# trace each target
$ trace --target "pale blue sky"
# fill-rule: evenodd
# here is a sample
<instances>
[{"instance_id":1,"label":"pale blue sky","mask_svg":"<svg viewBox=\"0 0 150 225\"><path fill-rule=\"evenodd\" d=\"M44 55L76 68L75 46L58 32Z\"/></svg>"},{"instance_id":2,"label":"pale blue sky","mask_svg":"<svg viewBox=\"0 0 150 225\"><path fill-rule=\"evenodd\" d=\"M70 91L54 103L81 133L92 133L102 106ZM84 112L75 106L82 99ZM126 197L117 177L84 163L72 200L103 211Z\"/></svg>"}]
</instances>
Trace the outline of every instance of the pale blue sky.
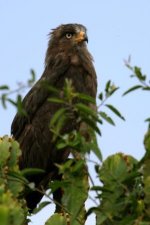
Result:
<instances>
[{"instance_id":1,"label":"pale blue sky","mask_svg":"<svg viewBox=\"0 0 150 225\"><path fill-rule=\"evenodd\" d=\"M104 158L113 153L120 151L134 156L140 158L144 152L143 145L143 136L147 126L144 122L145 118L149 117L150 113L148 94L138 91L126 97L120 97L127 88L136 83L129 78L130 73L124 65L123 60L128 58L130 54L132 59L132 64L140 66L148 76L150 72L150 0L128 0L124 1L118 0L96 0L90 1L81 0L71 1L67 0L59 1L58 0L52 1L45 0L41 1L33 0L28 1L14 0L0 0L0 27L1 31L0 52L0 84L9 84L13 89L17 81L26 81L29 77L29 72L30 68L35 69L38 79L43 71L45 54L48 39L47 35L51 29L63 23L82 23L87 27L89 40L88 48L94 57L98 80L98 91L100 92L109 78L121 89L116 94L109 102L119 108L126 119L125 123L114 117L116 124L115 128L107 124L102 127L103 136L99 140L100 145ZM0 135L9 134L10 130L10 125L15 113L15 109L10 106L7 111L0 108ZM47 209L37 217L33 219L33 225L43 225L45 220L49 215L50 210ZM94 224L93 216L85 225Z\"/></svg>"}]
</instances>

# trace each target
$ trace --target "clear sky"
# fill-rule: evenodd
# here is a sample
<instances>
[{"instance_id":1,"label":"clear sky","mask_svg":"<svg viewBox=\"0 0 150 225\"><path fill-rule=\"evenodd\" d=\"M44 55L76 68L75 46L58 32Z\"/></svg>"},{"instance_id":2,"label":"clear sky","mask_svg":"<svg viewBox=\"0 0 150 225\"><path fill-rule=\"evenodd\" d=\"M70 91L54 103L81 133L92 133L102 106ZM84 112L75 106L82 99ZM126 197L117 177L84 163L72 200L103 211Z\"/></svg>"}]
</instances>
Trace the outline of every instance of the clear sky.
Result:
<instances>
[{"instance_id":1,"label":"clear sky","mask_svg":"<svg viewBox=\"0 0 150 225\"><path fill-rule=\"evenodd\" d=\"M104 158L116 152L121 151L127 154L132 154L135 158L139 158L144 154L143 141L143 136L148 126L144 123L144 119L150 116L150 105L147 92L143 93L138 91L126 97L122 97L122 93L132 85L137 83L134 80L129 78L130 72L124 65L123 60L128 58L130 54L132 64L140 66L144 72L150 77L150 5L150 0L112 0L94 0L90 1L80 0L72 1L68 0L58 1L43 0L43 1L32 0L28 1L18 0L0 0L0 84L9 84L13 89L18 81L26 81L29 77L30 68L35 69L38 79L43 71L45 53L47 46L48 34L52 28L64 23L82 23L87 27L89 40L88 48L94 57L98 80L98 93L102 90L107 80L111 79L121 89L108 101L120 110L126 119L126 122L123 122L113 116L116 122L116 127L112 127L107 124L101 127L103 135L99 140L100 145ZM9 105L8 110L4 110L0 106L0 135L9 134L11 122L15 114L15 109ZM33 225L43 225L51 210L47 208L38 217L33 217L32 222ZM94 220L92 216L85 225L94 224Z\"/></svg>"}]
</instances>

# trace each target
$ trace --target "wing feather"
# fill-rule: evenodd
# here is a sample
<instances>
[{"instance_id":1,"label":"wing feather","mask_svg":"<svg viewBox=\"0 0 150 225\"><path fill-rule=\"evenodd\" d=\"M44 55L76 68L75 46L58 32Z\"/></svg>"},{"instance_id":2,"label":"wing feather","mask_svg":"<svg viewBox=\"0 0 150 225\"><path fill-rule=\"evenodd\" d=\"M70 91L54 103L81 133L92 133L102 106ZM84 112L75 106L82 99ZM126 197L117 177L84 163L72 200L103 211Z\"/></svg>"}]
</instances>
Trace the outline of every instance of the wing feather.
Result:
<instances>
[{"instance_id":1,"label":"wing feather","mask_svg":"<svg viewBox=\"0 0 150 225\"><path fill-rule=\"evenodd\" d=\"M55 62L51 62L50 65L47 65L43 74L40 79L31 89L25 97L23 101L23 106L26 112L27 112L27 116L22 116L17 113L12 123L11 130L12 135L17 139L18 139L24 128L26 124L31 123L32 120L36 112L47 99L47 98L50 94L49 90L47 90L43 85L43 81L52 86L56 86L55 85L61 76L65 73L68 68L69 62L69 58L63 59L62 61L62 57L64 58L63 54L59 54L56 58Z\"/></svg>"}]
</instances>

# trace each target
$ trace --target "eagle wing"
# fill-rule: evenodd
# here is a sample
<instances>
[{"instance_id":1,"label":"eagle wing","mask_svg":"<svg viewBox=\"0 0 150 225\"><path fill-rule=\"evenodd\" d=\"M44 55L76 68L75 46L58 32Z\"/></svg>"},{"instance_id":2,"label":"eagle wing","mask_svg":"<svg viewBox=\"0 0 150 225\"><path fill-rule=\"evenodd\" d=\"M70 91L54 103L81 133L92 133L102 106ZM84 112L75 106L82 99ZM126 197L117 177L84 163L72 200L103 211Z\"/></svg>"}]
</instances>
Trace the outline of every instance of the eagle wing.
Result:
<instances>
[{"instance_id":1,"label":"eagle wing","mask_svg":"<svg viewBox=\"0 0 150 225\"><path fill-rule=\"evenodd\" d=\"M43 87L43 82L48 84L52 86L56 86L55 85L59 79L59 78L63 76L68 68L69 64L69 59L66 57L64 61L64 55L60 54L57 56L55 61L51 60L51 61L50 65L47 65L41 77L38 81L27 94L24 99L23 102L23 107L25 110L27 114L27 116L22 116L17 113L12 123L11 128L11 134L18 140L22 132L25 127L25 125L31 122L35 114L40 108L43 103L47 100L47 98L50 94L50 93L47 89Z\"/></svg>"}]
</instances>

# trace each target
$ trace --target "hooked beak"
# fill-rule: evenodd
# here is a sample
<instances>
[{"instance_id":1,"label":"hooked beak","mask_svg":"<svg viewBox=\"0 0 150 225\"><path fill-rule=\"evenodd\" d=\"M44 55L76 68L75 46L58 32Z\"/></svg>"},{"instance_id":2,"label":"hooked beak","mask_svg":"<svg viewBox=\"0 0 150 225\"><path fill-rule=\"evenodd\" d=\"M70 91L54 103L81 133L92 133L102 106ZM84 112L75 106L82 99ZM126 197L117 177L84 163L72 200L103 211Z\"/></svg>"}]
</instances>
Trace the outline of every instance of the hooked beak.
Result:
<instances>
[{"instance_id":1,"label":"hooked beak","mask_svg":"<svg viewBox=\"0 0 150 225\"><path fill-rule=\"evenodd\" d=\"M86 33L82 31L80 31L77 35L75 39L77 42L81 42L86 41L88 44L88 38Z\"/></svg>"}]
</instances>

